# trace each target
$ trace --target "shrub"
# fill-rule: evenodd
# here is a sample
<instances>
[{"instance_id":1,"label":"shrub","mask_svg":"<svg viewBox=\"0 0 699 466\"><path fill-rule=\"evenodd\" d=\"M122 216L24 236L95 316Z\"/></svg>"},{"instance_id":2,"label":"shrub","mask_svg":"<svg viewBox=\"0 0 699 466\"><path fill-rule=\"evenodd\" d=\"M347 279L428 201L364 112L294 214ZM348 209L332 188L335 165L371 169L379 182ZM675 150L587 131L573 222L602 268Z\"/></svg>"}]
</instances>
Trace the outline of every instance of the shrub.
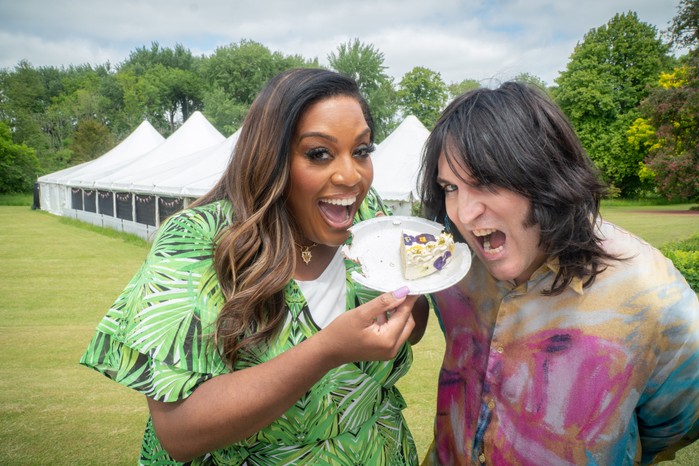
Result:
<instances>
[{"instance_id":1,"label":"shrub","mask_svg":"<svg viewBox=\"0 0 699 466\"><path fill-rule=\"evenodd\" d=\"M699 234L682 241L671 243L662 247L661 250L665 256L671 260L675 266L683 275L691 287L695 292L699 293Z\"/></svg>"}]
</instances>

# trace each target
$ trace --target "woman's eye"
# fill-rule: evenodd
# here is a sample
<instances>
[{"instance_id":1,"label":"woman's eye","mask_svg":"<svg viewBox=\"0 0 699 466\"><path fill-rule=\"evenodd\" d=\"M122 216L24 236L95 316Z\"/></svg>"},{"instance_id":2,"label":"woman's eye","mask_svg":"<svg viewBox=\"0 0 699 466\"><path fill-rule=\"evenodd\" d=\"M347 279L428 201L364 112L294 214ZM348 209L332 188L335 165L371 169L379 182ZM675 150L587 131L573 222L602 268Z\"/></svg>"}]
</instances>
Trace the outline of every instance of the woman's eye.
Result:
<instances>
[{"instance_id":1,"label":"woman's eye","mask_svg":"<svg viewBox=\"0 0 699 466\"><path fill-rule=\"evenodd\" d=\"M328 149L324 147L318 147L307 150L305 153L306 157L307 157L311 160L320 161L330 159L331 155Z\"/></svg>"},{"instance_id":2,"label":"woman's eye","mask_svg":"<svg viewBox=\"0 0 699 466\"><path fill-rule=\"evenodd\" d=\"M375 144L371 143L372 144L363 145L358 147L355 151L354 155L357 157L364 158L368 158L375 150Z\"/></svg>"},{"instance_id":3,"label":"woman's eye","mask_svg":"<svg viewBox=\"0 0 699 466\"><path fill-rule=\"evenodd\" d=\"M448 193L456 191L457 189L456 185L452 184L445 184L447 185L443 185L442 188L445 193Z\"/></svg>"}]
</instances>

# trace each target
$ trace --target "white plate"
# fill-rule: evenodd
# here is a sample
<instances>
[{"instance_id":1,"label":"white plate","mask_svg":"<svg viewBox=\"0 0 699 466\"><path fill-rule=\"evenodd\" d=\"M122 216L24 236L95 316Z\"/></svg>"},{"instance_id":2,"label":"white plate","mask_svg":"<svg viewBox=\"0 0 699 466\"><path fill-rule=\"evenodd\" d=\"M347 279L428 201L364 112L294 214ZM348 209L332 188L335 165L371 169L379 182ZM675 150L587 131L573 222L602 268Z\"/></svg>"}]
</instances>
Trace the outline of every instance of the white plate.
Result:
<instances>
[{"instance_id":1,"label":"white plate","mask_svg":"<svg viewBox=\"0 0 699 466\"><path fill-rule=\"evenodd\" d=\"M440 271L418 279L408 280L403 277L400 253L403 229L421 233L438 234L445 229L442 224L417 217L403 216L382 216L361 222L351 227L352 239L351 245L344 245L343 250L345 256L360 263L362 273L352 272L353 279L366 287L383 292L392 291L407 285L411 294L420 294L431 293L445 289L459 282L467 273L471 264L471 255L468 246L463 243L456 243L452 260Z\"/></svg>"}]
</instances>

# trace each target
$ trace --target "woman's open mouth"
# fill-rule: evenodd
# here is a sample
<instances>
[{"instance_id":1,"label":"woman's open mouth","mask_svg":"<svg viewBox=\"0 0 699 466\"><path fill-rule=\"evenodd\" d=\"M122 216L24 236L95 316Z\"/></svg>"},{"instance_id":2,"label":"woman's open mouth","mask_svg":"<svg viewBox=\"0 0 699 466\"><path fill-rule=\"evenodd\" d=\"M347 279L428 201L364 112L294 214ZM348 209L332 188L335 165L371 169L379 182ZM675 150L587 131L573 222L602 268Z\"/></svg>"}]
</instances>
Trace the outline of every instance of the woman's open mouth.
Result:
<instances>
[{"instance_id":1,"label":"woman's open mouth","mask_svg":"<svg viewBox=\"0 0 699 466\"><path fill-rule=\"evenodd\" d=\"M337 228L348 228L352 223L357 197L353 195L354 196L343 198L329 198L321 199L318 203L321 214L330 225Z\"/></svg>"}]
</instances>

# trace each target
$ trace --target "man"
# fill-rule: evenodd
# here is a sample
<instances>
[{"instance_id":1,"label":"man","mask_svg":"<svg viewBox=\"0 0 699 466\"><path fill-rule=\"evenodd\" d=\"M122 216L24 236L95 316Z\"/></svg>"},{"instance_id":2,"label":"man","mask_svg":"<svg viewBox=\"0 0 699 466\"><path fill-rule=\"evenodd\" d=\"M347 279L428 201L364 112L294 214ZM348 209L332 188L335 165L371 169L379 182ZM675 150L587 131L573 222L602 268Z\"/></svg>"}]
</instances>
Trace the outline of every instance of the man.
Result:
<instances>
[{"instance_id":1,"label":"man","mask_svg":"<svg viewBox=\"0 0 699 466\"><path fill-rule=\"evenodd\" d=\"M506 83L496 90L480 89L463 94L448 106L427 142L423 164L422 192L426 216L445 222L458 239L465 240L473 252L472 268L459 284L435 295L437 313L446 337L446 350L439 381L434 443L425 464L609 465L646 464L673 457L675 451L699 438L699 301L682 276L660 252L631 234L599 218L599 203L605 189L565 115L543 93L519 83Z\"/></svg>"}]
</instances>

